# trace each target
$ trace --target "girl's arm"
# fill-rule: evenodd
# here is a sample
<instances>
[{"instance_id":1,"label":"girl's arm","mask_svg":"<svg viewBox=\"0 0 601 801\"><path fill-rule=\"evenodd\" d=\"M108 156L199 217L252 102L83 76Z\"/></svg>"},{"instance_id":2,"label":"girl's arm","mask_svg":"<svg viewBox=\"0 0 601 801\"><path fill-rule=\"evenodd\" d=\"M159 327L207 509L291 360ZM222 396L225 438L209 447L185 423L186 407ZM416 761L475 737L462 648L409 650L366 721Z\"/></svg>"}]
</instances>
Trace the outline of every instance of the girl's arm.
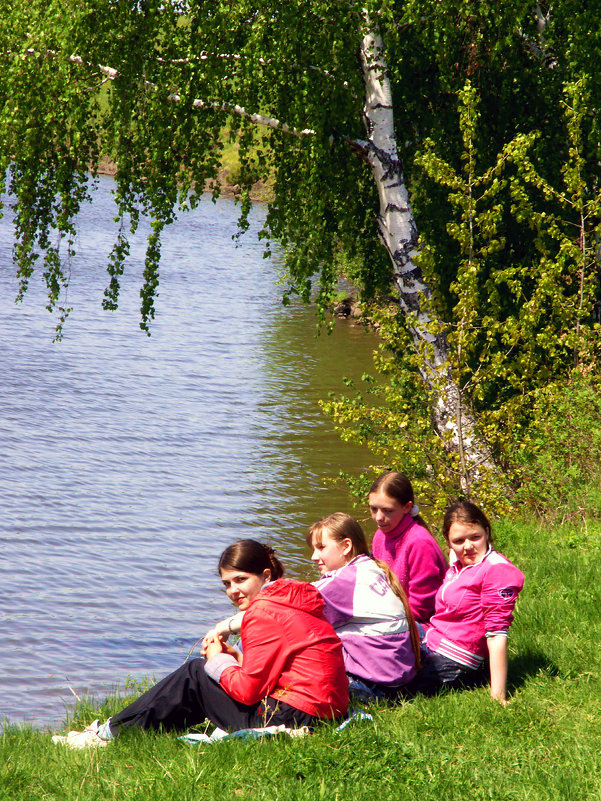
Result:
<instances>
[{"instance_id":1,"label":"girl's arm","mask_svg":"<svg viewBox=\"0 0 601 801\"><path fill-rule=\"evenodd\" d=\"M240 633L244 612L240 612L217 623L203 638L200 651L202 656L206 656L206 650L210 639L217 636L226 641L231 634L238 634Z\"/></svg>"},{"instance_id":2,"label":"girl's arm","mask_svg":"<svg viewBox=\"0 0 601 801\"><path fill-rule=\"evenodd\" d=\"M506 698L506 688L508 657L507 652L507 636L499 634L487 638L487 642L489 654L490 676L490 692L491 698L499 701L504 707L507 703Z\"/></svg>"},{"instance_id":3,"label":"girl's arm","mask_svg":"<svg viewBox=\"0 0 601 801\"><path fill-rule=\"evenodd\" d=\"M481 592L481 602L489 655L491 682L491 697L506 705L507 652L507 633L513 620L515 604L524 582L524 575L502 555L492 552L485 563L485 574Z\"/></svg>"},{"instance_id":4,"label":"girl's arm","mask_svg":"<svg viewBox=\"0 0 601 801\"><path fill-rule=\"evenodd\" d=\"M211 659L219 654L226 654L232 657L237 661L239 665L242 665L243 657L242 653L225 642L224 643L219 635L206 634L207 644L205 648L205 656L207 660Z\"/></svg>"},{"instance_id":5,"label":"girl's arm","mask_svg":"<svg viewBox=\"0 0 601 801\"><path fill-rule=\"evenodd\" d=\"M231 662L218 664L215 671L208 661L205 669L209 676L219 683L224 690L235 700L247 705L251 705L257 703L272 691L283 669L290 652L283 629L271 616L255 612L250 614L245 625L245 637L243 661L235 665Z\"/></svg>"}]
</instances>

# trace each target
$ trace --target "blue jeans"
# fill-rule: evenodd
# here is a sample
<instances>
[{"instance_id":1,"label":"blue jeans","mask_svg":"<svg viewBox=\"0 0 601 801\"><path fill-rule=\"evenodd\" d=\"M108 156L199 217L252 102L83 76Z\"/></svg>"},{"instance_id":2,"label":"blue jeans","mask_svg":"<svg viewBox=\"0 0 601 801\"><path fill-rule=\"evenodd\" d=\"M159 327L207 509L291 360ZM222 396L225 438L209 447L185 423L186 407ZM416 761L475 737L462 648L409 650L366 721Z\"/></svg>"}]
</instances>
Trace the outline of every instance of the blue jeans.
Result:
<instances>
[{"instance_id":1,"label":"blue jeans","mask_svg":"<svg viewBox=\"0 0 601 801\"><path fill-rule=\"evenodd\" d=\"M374 682L369 681L355 676L349 675L349 693L353 701L361 703L368 703L373 701L386 699L388 696L383 687Z\"/></svg>"},{"instance_id":2,"label":"blue jeans","mask_svg":"<svg viewBox=\"0 0 601 801\"><path fill-rule=\"evenodd\" d=\"M453 689L479 686L487 682L487 671L484 664L476 669L470 668L455 661L439 653L431 651L422 644L421 651L422 668L414 679L403 688L403 695L412 696L420 693L426 695L433 695L444 689Z\"/></svg>"}]
</instances>

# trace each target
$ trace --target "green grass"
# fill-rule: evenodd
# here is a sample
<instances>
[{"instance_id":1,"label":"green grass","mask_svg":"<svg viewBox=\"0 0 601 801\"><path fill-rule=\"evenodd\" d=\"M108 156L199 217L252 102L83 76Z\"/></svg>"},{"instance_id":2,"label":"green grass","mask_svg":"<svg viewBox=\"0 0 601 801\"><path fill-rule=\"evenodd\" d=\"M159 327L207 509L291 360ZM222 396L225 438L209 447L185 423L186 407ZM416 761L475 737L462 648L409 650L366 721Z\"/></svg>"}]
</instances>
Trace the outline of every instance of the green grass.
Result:
<instances>
[{"instance_id":1,"label":"green grass","mask_svg":"<svg viewBox=\"0 0 601 801\"><path fill-rule=\"evenodd\" d=\"M510 639L510 705L505 709L490 700L486 688L417 700L394 707L373 707L374 723L355 723L339 734L329 724L303 740L282 739L248 743L233 741L201 746L187 746L174 736L131 731L100 751L73 752L52 744L48 733L12 727L0 739L0 798L33 801L56 799L154 801L205 799L301 799L457 801L495 799L580 801L601 798L601 691L600 686L601 528L539 530L535 526L507 522L497 528L497 547L518 564L527 576ZM92 710L85 707L76 712L80 722L90 722ZM108 700L102 714L120 706L122 701Z\"/></svg>"}]
</instances>

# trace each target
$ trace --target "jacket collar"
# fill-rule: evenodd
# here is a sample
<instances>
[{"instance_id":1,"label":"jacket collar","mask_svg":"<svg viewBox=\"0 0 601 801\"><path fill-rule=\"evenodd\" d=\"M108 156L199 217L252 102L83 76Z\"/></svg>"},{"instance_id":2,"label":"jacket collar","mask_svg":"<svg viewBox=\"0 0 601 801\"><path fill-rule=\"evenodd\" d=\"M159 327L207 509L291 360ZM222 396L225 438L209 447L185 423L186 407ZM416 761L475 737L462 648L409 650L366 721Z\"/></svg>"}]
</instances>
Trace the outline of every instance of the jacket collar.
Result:
<instances>
[{"instance_id":1,"label":"jacket collar","mask_svg":"<svg viewBox=\"0 0 601 801\"><path fill-rule=\"evenodd\" d=\"M456 573L458 573L467 568L473 568L483 564L493 551L492 545L489 544L488 549L481 560L476 563L471 565L467 565L462 567L454 551L451 551L449 557L449 564L450 568L454 569Z\"/></svg>"},{"instance_id":2,"label":"jacket collar","mask_svg":"<svg viewBox=\"0 0 601 801\"><path fill-rule=\"evenodd\" d=\"M398 539L402 537L414 522L414 519L408 512L401 520L396 527L386 534L385 535L388 540Z\"/></svg>"}]
</instances>

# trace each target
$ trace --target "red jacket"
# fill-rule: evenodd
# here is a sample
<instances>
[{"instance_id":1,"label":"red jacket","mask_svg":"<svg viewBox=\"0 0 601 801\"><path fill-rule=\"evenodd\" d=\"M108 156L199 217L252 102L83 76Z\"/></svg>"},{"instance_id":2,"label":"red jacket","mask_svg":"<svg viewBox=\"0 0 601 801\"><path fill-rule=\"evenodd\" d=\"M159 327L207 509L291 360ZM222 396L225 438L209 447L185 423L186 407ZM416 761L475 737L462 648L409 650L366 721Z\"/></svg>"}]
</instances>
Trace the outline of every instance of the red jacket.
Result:
<instances>
[{"instance_id":1,"label":"red jacket","mask_svg":"<svg viewBox=\"0 0 601 801\"><path fill-rule=\"evenodd\" d=\"M338 717L346 713L348 706L348 680L345 673L341 643L330 624L323 617L324 603L318 591L311 584L293 580L280 579L265 586L249 606L244 615L241 632L243 664L239 665L231 655L219 654L206 663L207 674L216 679L231 698L248 705L256 704L268 695L312 715L327 718Z\"/></svg>"}]
</instances>

